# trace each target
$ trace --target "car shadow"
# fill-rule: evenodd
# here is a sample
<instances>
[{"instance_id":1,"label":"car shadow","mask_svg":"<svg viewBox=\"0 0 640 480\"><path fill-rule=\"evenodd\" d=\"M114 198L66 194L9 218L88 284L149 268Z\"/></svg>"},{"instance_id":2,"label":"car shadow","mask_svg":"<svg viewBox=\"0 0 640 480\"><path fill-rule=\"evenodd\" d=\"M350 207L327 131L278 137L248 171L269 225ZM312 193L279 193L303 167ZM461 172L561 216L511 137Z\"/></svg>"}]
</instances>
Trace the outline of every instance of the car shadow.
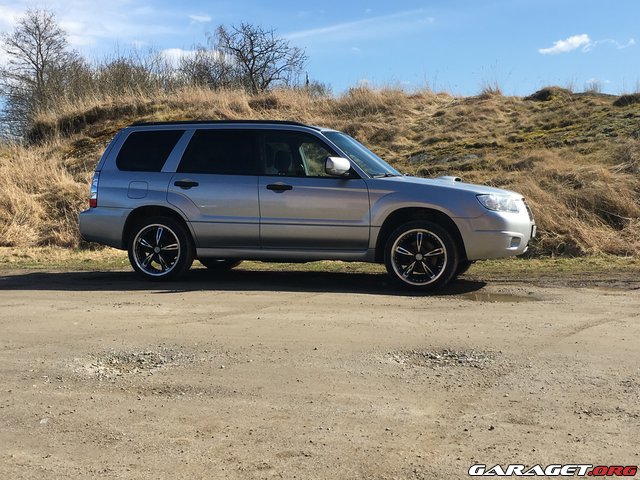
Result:
<instances>
[{"instance_id":1,"label":"car shadow","mask_svg":"<svg viewBox=\"0 0 640 480\"><path fill-rule=\"evenodd\" d=\"M51 291L77 292L82 291L146 291L154 293L168 293L198 291L225 291L308 292L319 293L323 292L409 296L421 296L425 295L440 296L458 295L477 291L487 284L483 282L463 279L457 279L445 287L433 293L423 293L402 289L391 283L386 274L312 271L267 271L235 270L222 274L213 274L205 269L192 269L178 281L155 282L142 279L133 272L113 271L102 272L88 271L60 272L41 272L13 273L0 275L0 290Z\"/></svg>"}]
</instances>

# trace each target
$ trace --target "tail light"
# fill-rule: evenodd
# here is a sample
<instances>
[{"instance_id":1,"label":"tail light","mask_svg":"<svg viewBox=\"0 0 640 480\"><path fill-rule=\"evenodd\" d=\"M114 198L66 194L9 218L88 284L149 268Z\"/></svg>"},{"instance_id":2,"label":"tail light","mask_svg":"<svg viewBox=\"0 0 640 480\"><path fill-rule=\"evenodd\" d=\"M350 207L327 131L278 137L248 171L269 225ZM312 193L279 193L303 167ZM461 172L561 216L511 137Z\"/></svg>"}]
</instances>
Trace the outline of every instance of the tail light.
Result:
<instances>
[{"instance_id":1,"label":"tail light","mask_svg":"<svg viewBox=\"0 0 640 480\"><path fill-rule=\"evenodd\" d=\"M89 208L96 208L98 205L98 190L99 176L100 172L96 171L94 174L91 185L89 195Z\"/></svg>"}]
</instances>

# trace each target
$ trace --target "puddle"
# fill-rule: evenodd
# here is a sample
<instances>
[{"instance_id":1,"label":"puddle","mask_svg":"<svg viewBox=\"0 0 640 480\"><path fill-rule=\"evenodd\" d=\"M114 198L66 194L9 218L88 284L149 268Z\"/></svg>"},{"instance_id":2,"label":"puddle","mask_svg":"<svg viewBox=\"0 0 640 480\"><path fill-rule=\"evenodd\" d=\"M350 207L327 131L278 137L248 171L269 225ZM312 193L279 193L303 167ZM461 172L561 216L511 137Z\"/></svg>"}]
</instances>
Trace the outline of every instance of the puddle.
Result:
<instances>
[{"instance_id":1,"label":"puddle","mask_svg":"<svg viewBox=\"0 0 640 480\"><path fill-rule=\"evenodd\" d=\"M520 303L540 301L540 299L533 295L522 295L502 293L474 292L470 292L460 295L461 297L472 301L492 303Z\"/></svg>"},{"instance_id":2,"label":"puddle","mask_svg":"<svg viewBox=\"0 0 640 480\"><path fill-rule=\"evenodd\" d=\"M422 351L414 350L395 352L389 354L390 359L398 364L411 366L434 367L462 367L483 368L495 362L500 352L469 350L463 350L459 351L446 349L433 351L426 350Z\"/></svg>"}]
</instances>

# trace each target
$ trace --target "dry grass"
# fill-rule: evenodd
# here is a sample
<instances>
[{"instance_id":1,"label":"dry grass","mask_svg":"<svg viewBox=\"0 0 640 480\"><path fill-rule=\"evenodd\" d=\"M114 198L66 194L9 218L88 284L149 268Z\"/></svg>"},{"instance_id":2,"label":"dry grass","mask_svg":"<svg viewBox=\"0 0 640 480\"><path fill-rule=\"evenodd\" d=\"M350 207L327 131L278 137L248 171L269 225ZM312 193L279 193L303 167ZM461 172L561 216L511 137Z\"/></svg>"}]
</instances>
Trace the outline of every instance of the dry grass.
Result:
<instances>
[{"instance_id":1,"label":"dry grass","mask_svg":"<svg viewBox=\"0 0 640 480\"><path fill-rule=\"evenodd\" d=\"M77 213L86 202L86 186L91 174L87 168L75 172L66 164L63 143L57 142L27 149L15 146L7 147L0 150L0 246L24 246L43 245L74 246L78 244Z\"/></svg>"},{"instance_id":2,"label":"dry grass","mask_svg":"<svg viewBox=\"0 0 640 480\"><path fill-rule=\"evenodd\" d=\"M107 142L122 127L137 120L229 119L285 119L337 128L355 136L401 170L423 176L455 174L470 182L489 184L522 192L530 201L540 228L540 237L533 249L534 254L599 254L638 255L640 251L640 103L613 106L618 99L598 94L577 94L552 86L524 99L495 93L462 99L426 91L409 94L400 90L357 87L338 97L314 97L300 91L284 90L253 96L241 91L214 91L192 87L170 94L134 95L124 98L87 98L83 102L64 105L54 112L42 112L31 135L38 143L27 148L14 146L0 148L0 246L60 245L79 246L76 215L84 206L91 172Z\"/></svg>"},{"instance_id":3,"label":"dry grass","mask_svg":"<svg viewBox=\"0 0 640 480\"><path fill-rule=\"evenodd\" d=\"M485 181L518 191L528 198L540 227L541 235L535 247L537 252L575 255L585 253L609 253L623 255L632 255L640 252L640 239L638 235L640 228L640 205L638 201L640 186L637 178L605 165L592 165L578 162L575 157L552 151L534 152L522 161L516 169L510 170L509 166L504 170L499 169L489 178L485 177Z\"/></svg>"},{"instance_id":4,"label":"dry grass","mask_svg":"<svg viewBox=\"0 0 640 480\"><path fill-rule=\"evenodd\" d=\"M38 247L27 247L17 246L15 247L0 247L0 270L34 269L55 270L59 269L66 270L130 270L130 266L126 252L107 247L96 249L79 249L61 248L56 246Z\"/></svg>"}]
</instances>

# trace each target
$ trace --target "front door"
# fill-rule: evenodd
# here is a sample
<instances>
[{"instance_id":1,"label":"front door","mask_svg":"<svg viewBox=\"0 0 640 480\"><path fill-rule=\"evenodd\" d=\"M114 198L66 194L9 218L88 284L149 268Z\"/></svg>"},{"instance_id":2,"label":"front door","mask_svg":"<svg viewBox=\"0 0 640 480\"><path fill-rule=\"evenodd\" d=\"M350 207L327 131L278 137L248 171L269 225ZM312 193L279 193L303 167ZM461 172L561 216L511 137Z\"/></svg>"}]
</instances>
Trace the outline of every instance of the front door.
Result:
<instances>
[{"instance_id":1,"label":"front door","mask_svg":"<svg viewBox=\"0 0 640 480\"><path fill-rule=\"evenodd\" d=\"M320 138L304 132L266 131L262 138L263 175L259 177L258 187L260 207L260 235L262 248L283 248L307 250L364 250L368 249L370 220L368 190L365 182L355 174L350 178L337 178L329 176L324 172L324 161L327 156L337 156Z\"/></svg>"}]
</instances>

